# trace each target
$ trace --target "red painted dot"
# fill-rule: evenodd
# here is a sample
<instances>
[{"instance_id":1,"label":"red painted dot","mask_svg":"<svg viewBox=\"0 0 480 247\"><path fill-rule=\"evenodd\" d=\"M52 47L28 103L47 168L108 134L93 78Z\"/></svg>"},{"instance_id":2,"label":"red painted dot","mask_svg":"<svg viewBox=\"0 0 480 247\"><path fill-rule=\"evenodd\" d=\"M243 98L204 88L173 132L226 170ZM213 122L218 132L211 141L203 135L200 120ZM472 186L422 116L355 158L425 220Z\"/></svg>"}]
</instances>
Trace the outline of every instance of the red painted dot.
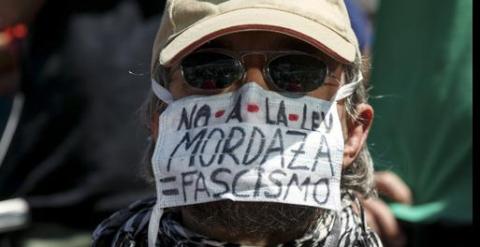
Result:
<instances>
[{"instance_id":1,"label":"red painted dot","mask_svg":"<svg viewBox=\"0 0 480 247\"><path fill-rule=\"evenodd\" d=\"M296 114L289 114L288 118L289 118L290 121L298 121L299 116Z\"/></svg>"},{"instance_id":2,"label":"red painted dot","mask_svg":"<svg viewBox=\"0 0 480 247\"><path fill-rule=\"evenodd\" d=\"M215 113L215 117L218 118L224 115L225 111L224 110L220 110Z\"/></svg>"},{"instance_id":3,"label":"red painted dot","mask_svg":"<svg viewBox=\"0 0 480 247\"><path fill-rule=\"evenodd\" d=\"M259 106L256 104L251 104L253 103L247 105L247 110L250 112L258 112L259 110Z\"/></svg>"}]
</instances>

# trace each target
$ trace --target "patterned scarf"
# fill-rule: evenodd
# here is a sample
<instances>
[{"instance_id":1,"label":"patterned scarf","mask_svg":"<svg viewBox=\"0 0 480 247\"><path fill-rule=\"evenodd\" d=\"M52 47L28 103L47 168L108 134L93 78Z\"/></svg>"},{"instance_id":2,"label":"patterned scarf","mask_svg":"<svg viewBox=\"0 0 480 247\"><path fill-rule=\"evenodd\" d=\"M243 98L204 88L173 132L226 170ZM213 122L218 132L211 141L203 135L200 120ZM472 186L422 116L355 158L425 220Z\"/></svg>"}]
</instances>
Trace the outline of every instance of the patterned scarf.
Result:
<instances>
[{"instance_id":1,"label":"patterned scarf","mask_svg":"<svg viewBox=\"0 0 480 247\"><path fill-rule=\"evenodd\" d=\"M344 207L340 214L331 213L322 218L317 227L308 232L302 237L277 246L280 247L305 247L328 246L351 247L349 246L362 247L376 247L382 245L377 235L366 226L362 209L361 211L361 217L354 213L352 202L356 202L358 207L361 209L361 205L348 192L342 195L342 203ZM147 247L147 242L148 222L150 218L151 210L155 203L155 198L135 202L126 209L117 212L101 223L93 233L93 246L132 247ZM206 237L193 232L181 225L180 216L178 213L171 211L166 211L160 223L160 228L157 242L157 246L164 247L189 247L193 246L214 247L241 247L242 245L223 242ZM330 226L326 228L323 226Z\"/></svg>"}]
</instances>

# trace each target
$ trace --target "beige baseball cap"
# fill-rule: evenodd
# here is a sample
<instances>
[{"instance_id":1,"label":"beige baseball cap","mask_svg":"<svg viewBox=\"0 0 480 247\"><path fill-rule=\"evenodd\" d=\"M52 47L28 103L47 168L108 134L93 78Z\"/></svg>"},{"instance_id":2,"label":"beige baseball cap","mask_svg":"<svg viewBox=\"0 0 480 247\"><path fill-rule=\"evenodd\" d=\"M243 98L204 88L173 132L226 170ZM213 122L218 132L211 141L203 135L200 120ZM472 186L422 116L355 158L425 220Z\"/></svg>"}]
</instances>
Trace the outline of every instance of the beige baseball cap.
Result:
<instances>
[{"instance_id":1,"label":"beige baseball cap","mask_svg":"<svg viewBox=\"0 0 480 247\"><path fill-rule=\"evenodd\" d=\"M153 49L152 68L158 65L169 66L208 41L227 34L244 31L268 31L281 33L302 40L319 49L341 63L350 63L354 61L358 50L358 42L351 26L349 16L343 0L167 0L159 30L156 37Z\"/></svg>"}]
</instances>

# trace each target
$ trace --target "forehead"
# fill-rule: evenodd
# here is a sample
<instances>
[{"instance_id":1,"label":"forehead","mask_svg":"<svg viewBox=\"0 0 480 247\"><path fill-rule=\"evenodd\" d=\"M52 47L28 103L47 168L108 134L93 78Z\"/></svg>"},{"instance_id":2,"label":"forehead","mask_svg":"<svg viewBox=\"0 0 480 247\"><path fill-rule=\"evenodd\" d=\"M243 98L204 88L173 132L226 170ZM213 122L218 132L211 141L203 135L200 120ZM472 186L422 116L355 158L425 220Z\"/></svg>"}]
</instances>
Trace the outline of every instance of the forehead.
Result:
<instances>
[{"instance_id":1,"label":"forehead","mask_svg":"<svg viewBox=\"0 0 480 247\"><path fill-rule=\"evenodd\" d=\"M318 49L307 43L299 39L286 35L280 33L263 31L244 31L225 35L212 40L201 46L200 49L205 48L221 48L235 51L250 50L297 50L315 54L334 64L335 60Z\"/></svg>"}]
</instances>

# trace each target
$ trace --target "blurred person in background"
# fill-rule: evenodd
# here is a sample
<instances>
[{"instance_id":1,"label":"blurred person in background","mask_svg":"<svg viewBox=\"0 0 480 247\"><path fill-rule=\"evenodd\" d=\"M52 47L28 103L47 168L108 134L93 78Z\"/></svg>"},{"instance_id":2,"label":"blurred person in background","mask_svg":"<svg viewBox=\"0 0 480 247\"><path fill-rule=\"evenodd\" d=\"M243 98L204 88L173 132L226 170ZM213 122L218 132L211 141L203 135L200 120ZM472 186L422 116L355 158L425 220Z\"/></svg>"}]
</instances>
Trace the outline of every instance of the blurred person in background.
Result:
<instances>
[{"instance_id":1,"label":"blurred person in background","mask_svg":"<svg viewBox=\"0 0 480 247\"><path fill-rule=\"evenodd\" d=\"M371 58L371 54L372 42L374 38L373 25L374 17L374 11L364 1L358 0L345 0L345 4L351 21L351 25L354 32L357 38L359 43L359 47L366 64L370 64ZM366 70L364 75L366 80L370 81L370 76L371 70Z\"/></svg>"},{"instance_id":2,"label":"blurred person in background","mask_svg":"<svg viewBox=\"0 0 480 247\"><path fill-rule=\"evenodd\" d=\"M362 1L358 0L345 0L345 4L347 8L351 22L351 26L358 40L360 49L364 57L369 58L371 54L371 50L373 37L373 20L371 14L368 10L362 3Z\"/></svg>"},{"instance_id":3,"label":"blurred person in background","mask_svg":"<svg viewBox=\"0 0 480 247\"><path fill-rule=\"evenodd\" d=\"M148 86L142 86L144 78L148 78L149 50L138 48L151 46L164 1L120 1L112 0L71 2L58 0L32 1L2 1L0 5L0 123L0 246L90 246L90 233L100 220L131 202L152 192L140 178L141 174L133 172L142 156L147 136L136 121L136 111L148 90Z\"/></svg>"},{"instance_id":4,"label":"blurred person in background","mask_svg":"<svg viewBox=\"0 0 480 247\"><path fill-rule=\"evenodd\" d=\"M370 141L376 168L386 171L377 173L376 179L379 193L384 195L388 206L380 200L372 199L365 202L368 220L374 229L378 230L386 246L472 246L473 237L472 220L472 65L472 0L440 1L408 1L381 1L376 18L375 33L376 41L373 48L372 82L373 92L372 104L376 110L376 118L372 131Z\"/></svg>"},{"instance_id":5,"label":"blurred person in background","mask_svg":"<svg viewBox=\"0 0 480 247\"><path fill-rule=\"evenodd\" d=\"M24 110L25 95L21 89L21 55L28 33L27 25L34 18L35 14L44 1L14 1L6 0L0 2L0 177L5 176L11 168L6 165L8 159L7 154L11 148L14 137L18 127L21 114ZM3 192L8 190L1 177L0 180L0 246L8 246L13 245L12 241L4 236L4 234L23 228L29 221L28 206L24 199L20 198L12 198L5 196Z\"/></svg>"}]
</instances>

